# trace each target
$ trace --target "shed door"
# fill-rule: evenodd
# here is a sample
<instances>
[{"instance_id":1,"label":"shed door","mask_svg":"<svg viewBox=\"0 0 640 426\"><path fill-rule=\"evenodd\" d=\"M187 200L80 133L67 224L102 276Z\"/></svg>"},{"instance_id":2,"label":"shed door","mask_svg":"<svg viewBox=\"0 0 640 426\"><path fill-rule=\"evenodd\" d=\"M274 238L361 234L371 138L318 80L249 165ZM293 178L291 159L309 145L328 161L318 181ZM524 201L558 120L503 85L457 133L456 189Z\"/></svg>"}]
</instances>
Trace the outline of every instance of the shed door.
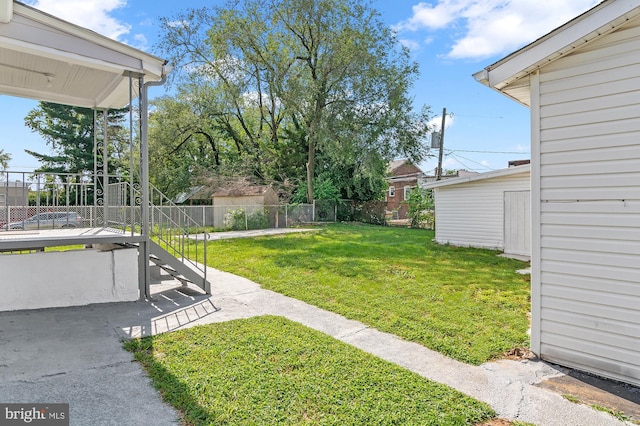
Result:
<instances>
[{"instance_id":1,"label":"shed door","mask_svg":"<svg viewBox=\"0 0 640 426\"><path fill-rule=\"evenodd\" d=\"M530 246L531 225L530 216L530 191L505 191L504 196L504 252L507 254L513 254L530 256L531 251Z\"/></svg>"}]
</instances>

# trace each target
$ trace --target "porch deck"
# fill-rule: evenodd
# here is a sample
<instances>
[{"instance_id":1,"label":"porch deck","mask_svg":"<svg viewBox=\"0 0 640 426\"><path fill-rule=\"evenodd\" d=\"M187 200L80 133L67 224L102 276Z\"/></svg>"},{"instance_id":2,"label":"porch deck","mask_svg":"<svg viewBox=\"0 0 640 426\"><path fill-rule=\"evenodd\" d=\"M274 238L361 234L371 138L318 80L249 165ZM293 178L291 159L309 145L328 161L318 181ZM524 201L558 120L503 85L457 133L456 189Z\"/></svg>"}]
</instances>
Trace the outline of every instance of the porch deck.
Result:
<instances>
[{"instance_id":1,"label":"porch deck","mask_svg":"<svg viewBox=\"0 0 640 426\"><path fill-rule=\"evenodd\" d=\"M138 243L144 239L140 234L127 232L113 228L107 228L100 227L96 228L72 228L37 230L0 231L0 251L32 250L42 249L46 247L82 244L132 243Z\"/></svg>"}]
</instances>

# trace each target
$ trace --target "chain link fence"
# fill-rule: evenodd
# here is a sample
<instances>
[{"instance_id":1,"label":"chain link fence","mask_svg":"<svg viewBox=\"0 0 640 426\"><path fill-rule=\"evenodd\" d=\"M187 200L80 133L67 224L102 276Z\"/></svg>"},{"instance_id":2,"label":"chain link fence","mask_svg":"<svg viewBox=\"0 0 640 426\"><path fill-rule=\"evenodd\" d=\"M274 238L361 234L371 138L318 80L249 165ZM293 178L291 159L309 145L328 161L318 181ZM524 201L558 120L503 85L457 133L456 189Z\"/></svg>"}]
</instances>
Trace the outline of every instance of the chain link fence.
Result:
<instances>
[{"instance_id":1,"label":"chain link fence","mask_svg":"<svg viewBox=\"0 0 640 426\"><path fill-rule=\"evenodd\" d=\"M197 223L201 226L221 230L241 230L271 228L283 228L321 222L356 221L380 225L384 225L386 204L382 201L356 202L348 200L335 201L331 200L315 200L313 204L247 205L216 206L208 205L186 206L156 206L152 210L150 219L151 225L167 218L177 224ZM100 227L104 226L121 229L134 228L140 221L141 209L136 195L126 183L110 184L103 200L99 199L93 206L92 196L88 197L84 186L79 187L82 191L71 192L69 185L62 187L66 192L59 190L63 195L49 196L44 187L35 184L24 176L19 176L25 180L12 182L10 187L6 180L8 176L4 176L5 181L0 183L2 196L0 208L0 229L9 229L8 224L42 218L44 213L49 213L52 218L59 217L52 213L65 213L81 218L72 224L66 223L77 227ZM37 230L49 227L62 227L64 218L51 225L35 220Z\"/></svg>"}]
</instances>

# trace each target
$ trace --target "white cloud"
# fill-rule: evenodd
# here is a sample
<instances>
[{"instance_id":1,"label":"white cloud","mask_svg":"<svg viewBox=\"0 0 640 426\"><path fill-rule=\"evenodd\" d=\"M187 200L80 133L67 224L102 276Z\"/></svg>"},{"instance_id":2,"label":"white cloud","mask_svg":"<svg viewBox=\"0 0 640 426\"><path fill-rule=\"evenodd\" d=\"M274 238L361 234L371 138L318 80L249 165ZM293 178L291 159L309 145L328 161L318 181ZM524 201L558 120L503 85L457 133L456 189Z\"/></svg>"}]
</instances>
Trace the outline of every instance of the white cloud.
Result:
<instances>
[{"instance_id":1,"label":"white cloud","mask_svg":"<svg viewBox=\"0 0 640 426\"><path fill-rule=\"evenodd\" d=\"M149 44L147 38L144 34L136 34L134 35L133 36L133 42L132 46L142 50L146 50Z\"/></svg>"},{"instance_id":2,"label":"white cloud","mask_svg":"<svg viewBox=\"0 0 640 426\"><path fill-rule=\"evenodd\" d=\"M434 131L438 131L441 129L442 123L442 116L437 116L433 118L428 122L428 127ZM445 118L445 131L448 129L454 124L454 117L452 114L448 114ZM445 132L445 136L446 136L446 132Z\"/></svg>"},{"instance_id":3,"label":"white cloud","mask_svg":"<svg viewBox=\"0 0 640 426\"><path fill-rule=\"evenodd\" d=\"M467 166L463 164L456 159L455 158L447 157L443 162L443 169L446 170L456 170L462 168L466 168Z\"/></svg>"},{"instance_id":4,"label":"white cloud","mask_svg":"<svg viewBox=\"0 0 640 426\"><path fill-rule=\"evenodd\" d=\"M413 40L409 39L399 39L398 41L404 46L411 50L418 50L421 46L421 44Z\"/></svg>"},{"instance_id":5,"label":"white cloud","mask_svg":"<svg viewBox=\"0 0 640 426\"><path fill-rule=\"evenodd\" d=\"M127 0L38 0L27 2L32 6L45 12L75 24L92 30L103 35L117 40L130 32L131 26L112 17L110 13L117 9L126 6Z\"/></svg>"},{"instance_id":6,"label":"white cloud","mask_svg":"<svg viewBox=\"0 0 640 426\"><path fill-rule=\"evenodd\" d=\"M413 16L394 27L398 32L423 30L432 31L454 29L453 45L446 56L453 59L471 58L478 59L510 52L540 37L599 3L602 0L556 0L552 1L528 0L438 0L435 4L423 2L413 6Z\"/></svg>"}]
</instances>

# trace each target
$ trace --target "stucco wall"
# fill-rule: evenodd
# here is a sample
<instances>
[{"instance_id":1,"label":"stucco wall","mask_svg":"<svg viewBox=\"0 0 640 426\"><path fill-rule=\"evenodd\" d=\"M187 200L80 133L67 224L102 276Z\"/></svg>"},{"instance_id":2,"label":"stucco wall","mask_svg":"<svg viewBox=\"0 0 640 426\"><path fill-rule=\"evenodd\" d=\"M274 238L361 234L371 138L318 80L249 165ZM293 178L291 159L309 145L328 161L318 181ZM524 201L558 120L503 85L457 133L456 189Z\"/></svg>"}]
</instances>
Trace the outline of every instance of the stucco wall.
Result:
<instances>
[{"instance_id":1,"label":"stucco wall","mask_svg":"<svg viewBox=\"0 0 640 426\"><path fill-rule=\"evenodd\" d=\"M101 303L127 301L134 301L138 299L138 274L137 249L125 249L101 252L92 249L61 252L44 252L29 254L10 254L0 255L0 311L85 305L93 303Z\"/></svg>"}]
</instances>

